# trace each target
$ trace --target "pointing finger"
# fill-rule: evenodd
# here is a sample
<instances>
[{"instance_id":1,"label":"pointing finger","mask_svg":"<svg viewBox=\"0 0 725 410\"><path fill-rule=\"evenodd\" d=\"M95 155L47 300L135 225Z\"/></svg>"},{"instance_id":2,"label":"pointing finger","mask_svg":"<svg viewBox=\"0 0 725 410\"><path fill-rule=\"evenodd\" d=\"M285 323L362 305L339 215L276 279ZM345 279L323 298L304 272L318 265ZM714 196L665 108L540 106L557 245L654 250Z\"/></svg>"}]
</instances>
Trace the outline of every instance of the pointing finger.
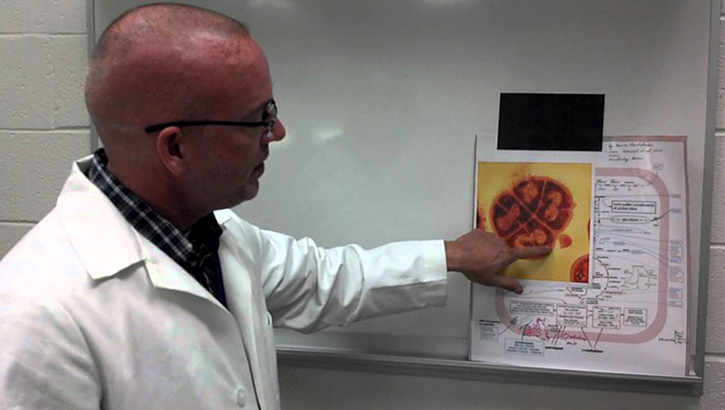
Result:
<instances>
[{"instance_id":1,"label":"pointing finger","mask_svg":"<svg viewBox=\"0 0 725 410\"><path fill-rule=\"evenodd\" d=\"M502 276L495 276L491 278L491 285L495 287L501 288L515 293L520 295L523 291L523 287L517 280L510 278Z\"/></svg>"},{"instance_id":2,"label":"pointing finger","mask_svg":"<svg viewBox=\"0 0 725 410\"><path fill-rule=\"evenodd\" d=\"M532 247L526 247L516 248L514 255L514 260L529 258L534 257L545 256L551 252L551 248L547 246L534 246Z\"/></svg>"}]
</instances>

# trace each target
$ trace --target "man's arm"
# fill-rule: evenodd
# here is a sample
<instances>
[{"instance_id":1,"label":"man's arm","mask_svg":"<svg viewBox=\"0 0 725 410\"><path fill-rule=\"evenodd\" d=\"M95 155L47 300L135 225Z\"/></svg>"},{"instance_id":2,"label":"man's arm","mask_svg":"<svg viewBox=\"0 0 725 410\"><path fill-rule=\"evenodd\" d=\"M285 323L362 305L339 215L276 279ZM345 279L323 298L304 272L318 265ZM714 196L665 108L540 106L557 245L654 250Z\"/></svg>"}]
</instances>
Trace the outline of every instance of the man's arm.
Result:
<instances>
[{"instance_id":1,"label":"man's arm","mask_svg":"<svg viewBox=\"0 0 725 410\"><path fill-rule=\"evenodd\" d=\"M364 249L356 244L327 249L319 247L309 238L296 240L287 236L266 231L263 238L264 265L262 274L267 306L273 317L275 326L295 329L305 333L319 330L330 325L343 326L359 320L433 306L439 306L445 303L447 278L443 241L411 241L391 243L370 249Z\"/></svg>"},{"instance_id":2,"label":"man's arm","mask_svg":"<svg viewBox=\"0 0 725 410\"><path fill-rule=\"evenodd\" d=\"M507 245L504 240L492 234L479 229L475 229L453 241L445 241L446 261L448 270L463 273L471 282L502 288L519 294L523 292L523 287L517 280L501 276L500 273L504 268L518 259L534 257L546 255L552 250L548 247L544 246L517 248L512 248Z\"/></svg>"},{"instance_id":3,"label":"man's arm","mask_svg":"<svg viewBox=\"0 0 725 410\"><path fill-rule=\"evenodd\" d=\"M235 216L241 230L237 233L254 255L254 262L259 269L268 310L272 313L275 326L291 328L304 332L316 331L330 325L344 325L357 320L431 306L441 306L446 300L446 271L461 271L473 282L521 291L518 281L497 276L505 266L517 259L549 253L549 248L511 249L500 239L481 230L476 230L453 241L410 241L393 243L367 250L355 245L327 249L319 247L310 238L296 239L282 234L262 230Z\"/></svg>"}]
</instances>

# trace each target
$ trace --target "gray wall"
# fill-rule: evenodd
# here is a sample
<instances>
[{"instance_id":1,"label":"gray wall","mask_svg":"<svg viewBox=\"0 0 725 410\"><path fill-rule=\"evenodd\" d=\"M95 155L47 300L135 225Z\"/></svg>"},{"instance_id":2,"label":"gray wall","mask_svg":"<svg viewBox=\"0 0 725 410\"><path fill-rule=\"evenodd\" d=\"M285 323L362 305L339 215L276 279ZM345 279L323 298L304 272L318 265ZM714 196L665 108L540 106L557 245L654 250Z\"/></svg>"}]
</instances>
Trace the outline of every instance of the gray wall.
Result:
<instances>
[{"instance_id":1,"label":"gray wall","mask_svg":"<svg viewBox=\"0 0 725 410\"><path fill-rule=\"evenodd\" d=\"M0 5L0 175L0 256L4 255L14 243L50 210L74 159L90 153L89 121L83 104L82 87L86 62L86 2L82 0L1 0ZM725 208L717 205L725 202L725 72L725 48L721 43L718 120L713 225L707 334L706 392L702 398L695 398L551 388L518 385L308 369L280 368L283 404L290 409L500 409L578 409L584 406L590 409L725 409L725 260Z\"/></svg>"}]
</instances>

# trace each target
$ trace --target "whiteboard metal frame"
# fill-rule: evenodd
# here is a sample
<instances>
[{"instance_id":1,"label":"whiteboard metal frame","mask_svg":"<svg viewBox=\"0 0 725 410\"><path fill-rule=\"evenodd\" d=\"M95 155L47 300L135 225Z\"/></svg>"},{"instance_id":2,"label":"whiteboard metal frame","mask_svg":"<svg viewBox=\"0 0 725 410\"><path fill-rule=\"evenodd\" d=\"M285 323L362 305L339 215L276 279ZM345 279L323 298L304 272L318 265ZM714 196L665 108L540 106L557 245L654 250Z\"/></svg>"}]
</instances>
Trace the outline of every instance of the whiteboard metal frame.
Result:
<instances>
[{"instance_id":1,"label":"whiteboard metal frame","mask_svg":"<svg viewBox=\"0 0 725 410\"><path fill-rule=\"evenodd\" d=\"M472 380L500 383L513 383L557 387L649 393L690 396L702 396L702 377L664 377L633 374L621 374L573 371L505 366L460 360L371 354L367 353L343 353L307 348L288 348L278 349L278 363L284 366L404 375Z\"/></svg>"},{"instance_id":2,"label":"whiteboard metal frame","mask_svg":"<svg viewBox=\"0 0 725 410\"><path fill-rule=\"evenodd\" d=\"M336 351L320 348L285 346L277 346L278 365L310 368L447 378L590 389L680 395L699 396L703 395L705 362L707 301L709 273L709 247L711 235L716 121L717 111L721 0L711 0L708 64L703 187L700 244L700 263L698 267L698 285L696 341L691 370L696 376L672 377L573 371L506 366L469 361L465 358L453 359L369 353L352 351ZM96 40L95 9L95 0L86 0L88 56L92 54ZM94 126L91 122L91 148L93 152L101 145Z\"/></svg>"},{"instance_id":3,"label":"whiteboard metal frame","mask_svg":"<svg viewBox=\"0 0 725 410\"><path fill-rule=\"evenodd\" d=\"M703 378L705 366L707 303L710 262L709 251L711 236L714 174L715 140L718 95L717 91L719 68L719 53L721 22L720 18L721 2L717 0L712 0L711 5L707 95L705 147L703 168L705 172L703 173L702 220L700 242L700 263L698 269L698 294L696 338L695 356L693 361L694 373ZM703 388L701 384L700 389L701 396Z\"/></svg>"}]
</instances>

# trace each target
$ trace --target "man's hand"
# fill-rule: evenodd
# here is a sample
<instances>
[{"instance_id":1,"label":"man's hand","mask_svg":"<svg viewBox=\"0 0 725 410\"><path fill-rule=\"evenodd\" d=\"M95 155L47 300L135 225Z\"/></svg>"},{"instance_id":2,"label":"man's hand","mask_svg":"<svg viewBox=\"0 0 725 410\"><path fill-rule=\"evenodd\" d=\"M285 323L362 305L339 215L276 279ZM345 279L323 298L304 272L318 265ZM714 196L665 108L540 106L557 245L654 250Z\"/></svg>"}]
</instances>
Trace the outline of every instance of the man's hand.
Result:
<instances>
[{"instance_id":1,"label":"man's hand","mask_svg":"<svg viewBox=\"0 0 725 410\"><path fill-rule=\"evenodd\" d=\"M546 255L552 250L546 246L514 248L509 247L504 240L481 229L475 229L453 241L446 241L445 246L447 267L449 271L457 271L463 273L470 281L488 286L499 287L519 294L523 293L523 287L517 280L501 276L500 272L510 264L519 259Z\"/></svg>"}]
</instances>

